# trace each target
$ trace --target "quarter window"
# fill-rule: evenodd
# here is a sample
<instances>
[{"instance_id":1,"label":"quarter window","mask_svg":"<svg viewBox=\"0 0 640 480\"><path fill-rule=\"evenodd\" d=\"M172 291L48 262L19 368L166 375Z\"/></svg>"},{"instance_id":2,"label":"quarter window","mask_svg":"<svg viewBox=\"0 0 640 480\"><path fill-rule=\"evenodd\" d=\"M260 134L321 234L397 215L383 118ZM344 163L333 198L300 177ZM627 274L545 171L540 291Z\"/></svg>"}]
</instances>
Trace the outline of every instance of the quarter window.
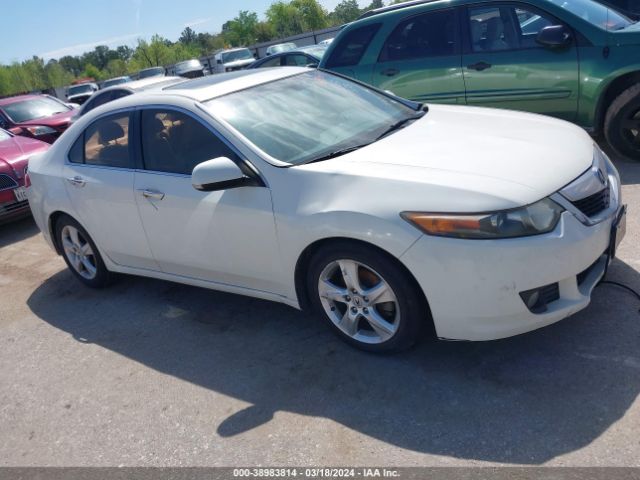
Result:
<instances>
[{"instance_id":1,"label":"quarter window","mask_svg":"<svg viewBox=\"0 0 640 480\"><path fill-rule=\"evenodd\" d=\"M121 113L102 118L88 127L84 133L84 163L92 165L127 168L132 168L132 157L129 146L129 137L130 113Z\"/></svg>"},{"instance_id":2,"label":"quarter window","mask_svg":"<svg viewBox=\"0 0 640 480\"><path fill-rule=\"evenodd\" d=\"M338 40L338 44L334 48L330 56L327 61L326 67L329 68L350 66L357 65L360 61L364 53L380 27L380 23L376 23L355 29L348 32Z\"/></svg>"},{"instance_id":3,"label":"quarter window","mask_svg":"<svg viewBox=\"0 0 640 480\"><path fill-rule=\"evenodd\" d=\"M381 52L379 61L395 61L438 56L453 55L457 50L457 25L455 11L451 10L446 10L414 16L403 21L398 25L387 39Z\"/></svg>"},{"instance_id":4,"label":"quarter window","mask_svg":"<svg viewBox=\"0 0 640 480\"><path fill-rule=\"evenodd\" d=\"M169 110L154 110L142 111L141 127L143 156L145 169L155 171L190 175L195 167L204 161L220 157L226 157L234 160L238 158L229 147L212 132L197 120L180 112Z\"/></svg>"}]
</instances>

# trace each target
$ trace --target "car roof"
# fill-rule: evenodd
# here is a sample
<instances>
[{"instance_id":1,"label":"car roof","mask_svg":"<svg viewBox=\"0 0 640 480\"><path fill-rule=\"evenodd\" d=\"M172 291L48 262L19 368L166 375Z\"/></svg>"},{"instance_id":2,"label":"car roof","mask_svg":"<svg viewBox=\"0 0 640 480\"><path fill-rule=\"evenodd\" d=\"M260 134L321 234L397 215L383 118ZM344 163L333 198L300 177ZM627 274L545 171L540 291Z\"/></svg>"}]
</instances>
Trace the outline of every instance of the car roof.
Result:
<instances>
[{"instance_id":1,"label":"car roof","mask_svg":"<svg viewBox=\"0 0 640 480\"><path fill-rule=\"evenodd\" d=\"M126 89L133 92L142 91L147 89L164 87L184 81L186 80L182 77L174 76L154 76L121 84L109 86L99 91L102 92L117 89Z\"/></svg>"},{"instance_id":2,"label":"car roof","mask_svg":"<svg viewBox=\"0 0 640 480\"><path fill-rule=\"evenodd\" d=\"M366 18L383 13L400 9L403 9L411 6L420 5L427 3L431 3L438 0L409 0L401 3L393 4L375 9L370 10L365 12L358 17L358 21L360 19Z\"/></svg>"},{"instance_id":3,"label":"car roof","mask_svg":"<svg viewBox=\"0 0 640 480\"><path fill-rule=\"evenodd\" d=\"M23 95L19 95L0 99L0 105L6 105L14 103L20 101L34 99L44 97L44 95L34 94L25 94Z\"/></svg>"},{"instance_id":4,"label":"car roof","mask_svg":"<svg viewBox=\"0 0 640 480\"><path fill-rule=\"evenodd\" d=\"M308 72L309 68L299 67L277 68L272 68L243 70L207 76L194 79L183 82L163 88L162 91L167 93L179 95L188 97L200 102L231 93L292 76Z\"/></svg>"}]
</instances>

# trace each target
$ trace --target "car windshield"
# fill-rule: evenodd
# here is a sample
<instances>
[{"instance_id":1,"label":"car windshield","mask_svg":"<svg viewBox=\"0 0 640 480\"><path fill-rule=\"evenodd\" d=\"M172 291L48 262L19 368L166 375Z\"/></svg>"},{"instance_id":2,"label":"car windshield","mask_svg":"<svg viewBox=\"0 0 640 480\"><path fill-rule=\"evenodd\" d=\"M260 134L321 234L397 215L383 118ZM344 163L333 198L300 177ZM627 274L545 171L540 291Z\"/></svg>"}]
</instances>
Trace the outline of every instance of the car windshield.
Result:
<instances>
[{"instance_id":1,"label":"car windshield","mask_svg":"<svg viewBox=\"0 0 640 480\"><path fill-rule=\"evenodd\" d=\"M11 138L11 135L7 132L1 129L0 130L0 141L3 141L8 139Z\"/></svg>"},{"instance_id":2,"label":"car windshield","mask_svg":"<svg viewBox=\"0 0 640 480\"><path fill-rule=\"evenodd\" d=\"M253 55L250 50L246 49L241 50L233 51L222 54L222 62L227 63L240 60L253 59Z\"/></svg>"},{"instance_id":3,"label":"car windshield","mask_svg":"<svg viewBox=\"0 0 640 480\"><path fill-rule=\"evenodd\" d=\"M550 0L555 4L569 11L575 15L602 29L609 30L620 30L625 28L634 23L622 14L609 8L602 4L592 0Z\"/></svg>"},{"instance_id":4,"label":"car windshield","mask_svg":"<svg viewBox=\"0 0 640 480\"><path fill-rule=\"evenodd\" d=\"M82 85L70 86L68 89L68 94L69 96L79 94L88 93L92 93L94 88L90 85L88 84L84 84Z\"/></svg>"},{"instance_id":5,"label":"car windshield","mask_svg":"<svg viewBox=\"0 0 640 480\"><path fill-rule=\"evenodd\" d=\"M2 107L4 111L15 123L19 123L36 119L48 117L53 115L71 110L71 108L56 100L44 96L42 97L25 100L5 105Z\"/></svg>"},{"instance_id":6,"label":"car windshield","mask_svg":"<svg viewBox=\"0 0 640 480\"><path fill-rule=\"evenodd\" d=\"M228 123L262 151L274 158L291 165L302 164L327 157L334 153L364 145L375 141L397 123L417 117L415 110L376 91L341 77L318 71L310 71L216 98L205 103L212 114Z\"/></svg>"},{"instance_id":7,"label":"car windshield","mask_svg":"<svg viewBox=\"0 0 640 480\"><path fill-rule=\"evenodd\" d=\"M164 73L164 68L162 67L156 67L158 68L153 68L147 69L140 71L138 77L141 79L158 75L163 75Z\"/></svg>"},{"instance_id":8,"label":"car windshield","mask_svg":"<svg viewBox=\"0 0 640 480\"><path fill-rule=\"evenodd\" d=\"M286 51L288 51L295 48L296 46L295 44L291 43L287 43L283 44L276 45L269 47L269 49L272 53L278 53Z\"/></svg>"}]
</instances>

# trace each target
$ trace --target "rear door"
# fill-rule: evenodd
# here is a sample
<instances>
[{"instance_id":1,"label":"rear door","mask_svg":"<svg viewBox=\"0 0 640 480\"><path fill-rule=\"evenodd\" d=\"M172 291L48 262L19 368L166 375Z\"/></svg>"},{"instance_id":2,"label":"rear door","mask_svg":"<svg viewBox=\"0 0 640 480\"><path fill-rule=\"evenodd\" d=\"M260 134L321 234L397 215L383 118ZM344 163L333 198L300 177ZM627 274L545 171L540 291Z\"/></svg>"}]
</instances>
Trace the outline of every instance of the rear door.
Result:
<instances>
[{"instance_id":1,"label":"rear door","mask_svg":"<svg viewBox=\"0 0 640 480\"><path fill-rule=\"evenodd\" d=\"M418 14L402 19L387 37L379 54L378 60L373 70L371 83L378 88L391 91L398 96L421 102L425 101L443 103L465 103L465 90L461 67L461 55L458 14L456 9L446 9Z\"/></svg>"},{"instance_id":2,"label":"rear door","mask_svg":"<svg viewBox=\"0 0 640 480\"><path fill-rule=\"evenodd\" d=\"M88 232L102 252L118 265L154 270L159 269L151 254L137 210L133 188L135 166L132 144L129 140L133 133L132 123L133 113L128 111L103 116L90 124L74 143L64 167L64 178L65 186L78 220Z\"/></svg>"},{"instance_id":3,"label":"rear door","mask_svg":"<svg viewBox=\"0 0 640 480\"><path fill-rule=\"evenodd\" d=\"M468 7L463 23L467 40L462 59L467 104L520 110L551 115L568 120L575 120L577 112L579 79L578 54L575 37L570 46L559 49L549 49L536 43L536 37L540 30L546 26L562 24L559 20L547 13L523 3L496 3Z\"/></svg>"}]
</instances>

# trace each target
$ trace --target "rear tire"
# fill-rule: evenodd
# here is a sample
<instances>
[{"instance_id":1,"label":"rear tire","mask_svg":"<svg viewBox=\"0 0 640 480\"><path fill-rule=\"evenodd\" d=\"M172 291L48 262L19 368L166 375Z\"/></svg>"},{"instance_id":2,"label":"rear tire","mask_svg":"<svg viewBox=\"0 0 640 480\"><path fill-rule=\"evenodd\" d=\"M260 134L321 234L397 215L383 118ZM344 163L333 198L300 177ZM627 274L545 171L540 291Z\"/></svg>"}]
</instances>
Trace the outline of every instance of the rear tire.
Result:
<instances>
[{"instance_id":1,"label":"rear tire","mask_svg":"<svg viewBox=\"0 0 640 480\"><path fill-rule=\"evenodd\" d=\"M356 348L373 352L397 352L411 347L420 337L424 327L431 321L428 308L422 294L408 272L394 259L372 248L347 242L337 242L316 252L310 260L307 278L307 290L315 311L327 321L335 333Z\"/></svg>"},{"instance_id":2,"label":"rear tire","mask_svg":"<svg viewBox=\"0 0 640 480\"><path fill-rule=\"evenodd\" d=\"M85 285L92 288L104 288L113 281L113 274L108 271L94 242L84 228L70 216L64 215L56 220L55 230L56 240L62 251L62 255L70 271Z\"/></svg>"},{"instance_id":3,"label":"rear tire","mask_svg":"<svg viewBox=\"0 0 640 480\"><path fill-rule=\"evenodd\" d=\"M635 160L640 160L640 82L623 91L611 104L607 110L604 123L604 133L608 142L616 152L628 158Z\"/></svg>"}]
</instances>

